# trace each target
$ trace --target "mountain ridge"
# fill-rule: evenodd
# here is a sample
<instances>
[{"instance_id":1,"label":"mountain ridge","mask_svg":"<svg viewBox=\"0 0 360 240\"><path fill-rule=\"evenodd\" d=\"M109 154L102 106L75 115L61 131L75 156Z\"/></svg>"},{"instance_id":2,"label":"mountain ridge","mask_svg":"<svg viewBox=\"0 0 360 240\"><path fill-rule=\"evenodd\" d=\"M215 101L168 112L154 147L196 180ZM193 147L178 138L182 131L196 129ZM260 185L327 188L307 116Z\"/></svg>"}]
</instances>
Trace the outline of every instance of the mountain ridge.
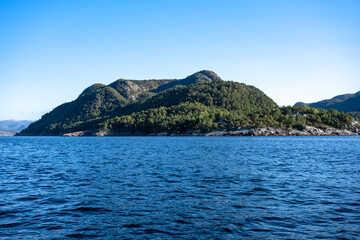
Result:
<instances>
[{"instance_id":1,"label":"mountain ridge","mask_svg":"<svg viewBox=\"0 0 360 240\"><path fill-rule=\"evenodd\" d=\"M344 94L338 95L330 99L325 99L317 102L309 103L298 102L293 106L305 106L318 108L329 109L335 109L339 111L350 112L354 113L356 117L360 117L360 91L358 91L358 92L350 94Z\"/></svg>"},{"instance_id":2,"label":"mountain ridge","mask_svg":"<svg viewBox=\"0 0 360 240\"><path fill-rule=\"evenodd\" d=\"M95 131L124 132L129 135L145 135L162 132L181 133L192 131L208 132L220 129L275 127L281 129L303 129L307 125L323 128L351 128L352 115L341 113L337 111L318 110L306 107L280 107L260 89L243 83L222 80L216 73L208 70L203 70L190 75L182 79L140 80L133 80L119 79L107 85L99 83L94 84L87 88L73 101L60 105L17 135L62 135L74 132Z\"/></svg>"},{"instance_id":3,"label":"mountain ridge","mask_svg":"<svg viewBox=\"0 0 360 240\"><path fill-rule=\"evenodd\" d=\"M23 130L29 126L33 121L25 120L3 120L1 121L0 122L0 136L13 136L17 133Z\"/></svg>"}]
</instances>

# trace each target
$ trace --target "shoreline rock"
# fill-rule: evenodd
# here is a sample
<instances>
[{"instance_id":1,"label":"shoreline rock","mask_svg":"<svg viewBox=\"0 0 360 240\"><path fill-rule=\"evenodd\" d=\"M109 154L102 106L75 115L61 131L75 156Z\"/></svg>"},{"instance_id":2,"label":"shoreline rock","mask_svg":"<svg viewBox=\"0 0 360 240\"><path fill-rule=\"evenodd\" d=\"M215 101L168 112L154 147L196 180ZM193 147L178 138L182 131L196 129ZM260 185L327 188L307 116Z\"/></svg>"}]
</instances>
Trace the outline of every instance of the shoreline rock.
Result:
<instances>
[{"instance_id":1,"label":"shoreline rock","mask_svg":"<svg viewBox=\"0 0 360 240\"><path fill-rule=\"evenodd\" d=\"M321 129L313 127L307 126L302 130L292 129L268 128L243 129L239 129L227 131L216 131L206 134L206 136L342 136L359 135L359 132L354 132L347 130L342 130L333 128Z\"/></svg>"},{"instance_id":2,"label":"shoreline rock","mask_svg":"<svg viewBox=\"0 0 360 240\"><path fill-rule=\"evenodd\" d=\"M360 135L360 129L347 130L331 128L322 129L309 126L304 126L301 130L293 129L269 128L261 128L247 129L239 128L230 130L222 129L213 131L206 133L202 133L198 131L192 131L190 130L186 132L167 132L144 134L146 133L137 132L133 133L129 132L116 132L108 130L93 130L81 131L63 134L62 136L67 137L73 137L92 136L96 137L113 136L347 136Z\"/></svg>"}]
</instances>

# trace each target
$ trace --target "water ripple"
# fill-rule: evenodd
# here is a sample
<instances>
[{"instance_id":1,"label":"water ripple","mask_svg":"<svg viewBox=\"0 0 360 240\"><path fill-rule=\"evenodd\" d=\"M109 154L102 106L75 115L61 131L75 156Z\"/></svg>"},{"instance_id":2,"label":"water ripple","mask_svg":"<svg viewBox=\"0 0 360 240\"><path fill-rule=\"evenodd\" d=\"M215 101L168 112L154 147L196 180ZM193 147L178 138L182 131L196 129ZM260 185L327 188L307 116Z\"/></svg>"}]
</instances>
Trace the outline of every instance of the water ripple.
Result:
<instances>
[{"instance_id":1,"label":"water ripple","mask_svg":"<svg viewBox=\"0 0 360 240\"><path fill-rule=\"evenodd\" d=\"M154 138L143 137L99 138L62 138L34 137L0 138L0 219L0 239L183 239L360 239L360 193L359 189L360 175L360 137L319 137L199 138L192 137Z\"/></svg>"}]
</instances>

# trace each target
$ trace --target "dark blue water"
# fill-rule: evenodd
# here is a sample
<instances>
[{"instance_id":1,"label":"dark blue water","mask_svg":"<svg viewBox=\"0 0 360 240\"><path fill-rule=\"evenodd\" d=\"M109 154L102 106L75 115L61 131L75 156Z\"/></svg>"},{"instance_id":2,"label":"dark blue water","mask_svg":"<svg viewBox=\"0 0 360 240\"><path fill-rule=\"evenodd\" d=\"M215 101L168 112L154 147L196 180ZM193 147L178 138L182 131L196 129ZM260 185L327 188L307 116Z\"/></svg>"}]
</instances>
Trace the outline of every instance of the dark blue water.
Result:
<instances>
[{"instance_id":1,"label":"dark blue water","mask_svg":"<svg viewBox=\"0 0 360 240\"><path fill-rule=\"evenodd\" d=\"M104 138L0 137L0 239L194 239L313 239L317 238L336 239L360 239L360 137L349 137L122 137Z\"/></svg>"}]
</instances>

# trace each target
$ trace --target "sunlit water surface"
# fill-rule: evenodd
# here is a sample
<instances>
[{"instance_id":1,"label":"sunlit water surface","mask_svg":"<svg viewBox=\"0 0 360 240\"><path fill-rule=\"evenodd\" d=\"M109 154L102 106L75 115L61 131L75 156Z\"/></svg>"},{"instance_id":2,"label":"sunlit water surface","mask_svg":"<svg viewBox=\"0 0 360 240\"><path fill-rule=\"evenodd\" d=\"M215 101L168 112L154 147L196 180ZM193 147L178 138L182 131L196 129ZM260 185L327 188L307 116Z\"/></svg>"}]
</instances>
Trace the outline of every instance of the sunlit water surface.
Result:
<instances>
[{"instance_id":1,"label":"sunlit water surface","mask_svg":"<svg viewBox=\"0 0 360 240\"><path fill-rule=\"evenodd\" d=\"M102 138L20 137L0 137L0 239L179 239L312 239L319 238L340 239L360 239L360 136L348 137L124 137Z\"/></svg>"}]
</instances>

